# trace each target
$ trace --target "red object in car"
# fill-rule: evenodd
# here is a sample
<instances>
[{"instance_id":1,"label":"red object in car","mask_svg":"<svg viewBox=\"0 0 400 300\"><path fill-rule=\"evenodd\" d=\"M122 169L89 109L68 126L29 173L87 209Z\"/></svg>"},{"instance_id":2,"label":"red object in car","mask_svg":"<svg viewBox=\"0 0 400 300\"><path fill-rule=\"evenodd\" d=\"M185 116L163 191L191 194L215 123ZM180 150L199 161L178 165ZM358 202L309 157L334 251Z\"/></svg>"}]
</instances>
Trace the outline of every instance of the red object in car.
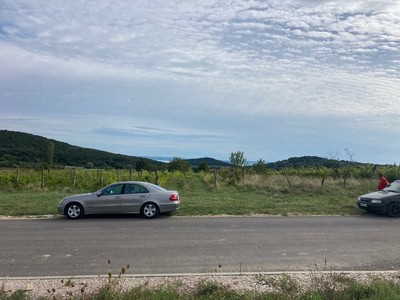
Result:
<instances>
[{"instance_id":1,"label":"red object in car","mask_svg":"<svg viewBox=\"0 0 400 300\"><path fill-rule=\"evenodd\" d=\"M169 198L170 201L178 201L178 196L175 192L174 194L172 194Z\"/></svg>"}]
</instances>

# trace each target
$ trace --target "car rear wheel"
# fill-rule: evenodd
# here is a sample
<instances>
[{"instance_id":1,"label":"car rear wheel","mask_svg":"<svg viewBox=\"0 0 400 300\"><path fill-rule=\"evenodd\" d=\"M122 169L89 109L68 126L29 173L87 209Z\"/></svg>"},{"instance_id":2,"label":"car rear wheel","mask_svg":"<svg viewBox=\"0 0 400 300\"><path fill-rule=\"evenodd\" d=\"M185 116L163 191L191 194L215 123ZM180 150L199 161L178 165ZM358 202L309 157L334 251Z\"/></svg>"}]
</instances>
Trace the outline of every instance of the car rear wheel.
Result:
<instances>
[{"instance_id":1,"label":"car rear wheel","mask_svg":"<svg viewBox=\"0 0 400 300\"><path fill-rule=\"evenodd\" d=\"M157 217L159 213L159 209L157 205L153 203L147 203L143 205L141 209L141 215L145 218L153 218Z\"/></svg>"},{"instance_id":2,"label":"car rear wheel","mask_svg":"<svg viewBox=\"0 0 400 300\"><path fill-rule=\"evenodd\" d=\"M65 210L66 212L67 217L70 219L78 219L82 217L84 213L83 207L80 204L76 203L72 203L67 205Z\"/></svg>"},{"instance_id":3,"label":"car rear wheel","mask_svg":"<svg viewBox=\"0 0 400 300\"><path fill-rule=\"evenodd\" d=\"M392 203L390 203L387 208L387 215L391 217L396 218L400 217L400 203L394 202Z\"/></svg>"}]
</instances>

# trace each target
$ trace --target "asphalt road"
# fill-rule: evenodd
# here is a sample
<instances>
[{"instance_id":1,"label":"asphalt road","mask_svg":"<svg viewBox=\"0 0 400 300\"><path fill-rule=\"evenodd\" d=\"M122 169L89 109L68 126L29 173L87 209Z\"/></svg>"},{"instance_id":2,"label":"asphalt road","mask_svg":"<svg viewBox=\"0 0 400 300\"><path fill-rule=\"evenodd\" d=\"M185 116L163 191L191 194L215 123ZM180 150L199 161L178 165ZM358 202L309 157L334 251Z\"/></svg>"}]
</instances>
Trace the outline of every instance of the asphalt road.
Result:
<instances>
[{"instance_id":1,"label":"asphalt road","mask_svg":"<svg viewBox=\"0 0 400 300\"><path fill-rule=\"evenodd\" d=\"M222 265L221 272L248 272L330 270L400 270L400 220L377 215L349 217L210 217L182 218L163 216L153 220L145 220L137 216L88 216L83 219L72 221L65 218L55 219L21 220L0 220L0 277L42 276L105 275L110 271L116 274L122 265L130 264L129 274L202 273L214 272ZM111 266L106 262L111 259Z\"/></svg>"}]
</instances>

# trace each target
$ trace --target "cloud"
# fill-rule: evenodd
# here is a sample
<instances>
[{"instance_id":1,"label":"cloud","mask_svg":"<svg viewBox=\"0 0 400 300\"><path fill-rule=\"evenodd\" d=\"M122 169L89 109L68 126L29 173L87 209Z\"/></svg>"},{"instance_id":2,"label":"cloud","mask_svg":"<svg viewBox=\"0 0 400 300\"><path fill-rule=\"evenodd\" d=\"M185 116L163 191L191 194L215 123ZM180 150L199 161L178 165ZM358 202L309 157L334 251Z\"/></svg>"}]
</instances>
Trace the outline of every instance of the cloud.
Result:
<instances>
[{"instance_id":1,"label":"cloud","mask_svg":"<svg viewBox=\"0 0 400 300\"><path fill-rule=\"evenodd\" d=\"M40 131L57 116L65 128L84 128L89 132L107 136L124 134L137 138L148 139L148 134L165 134L173 138L193 138L212 139L224 137L250 138L249 142L269 137L269 129L256 135L254 127L263 119L274 118L318 117L331 118L378 118L389 108L397 112L400 108L397 96L400 91L398 55L400 38L399 3L384 1L238 1L112 1L102 0L95 3L80 1L70 4L57 0L49 2L42 0L31 2L5 0L0 13L0 96L3 114L39 118L34 128ZM288 131L283 134L290 136L294 132ZM249 115L255 111L260 115Z\"/></svg>"}]
</instances>

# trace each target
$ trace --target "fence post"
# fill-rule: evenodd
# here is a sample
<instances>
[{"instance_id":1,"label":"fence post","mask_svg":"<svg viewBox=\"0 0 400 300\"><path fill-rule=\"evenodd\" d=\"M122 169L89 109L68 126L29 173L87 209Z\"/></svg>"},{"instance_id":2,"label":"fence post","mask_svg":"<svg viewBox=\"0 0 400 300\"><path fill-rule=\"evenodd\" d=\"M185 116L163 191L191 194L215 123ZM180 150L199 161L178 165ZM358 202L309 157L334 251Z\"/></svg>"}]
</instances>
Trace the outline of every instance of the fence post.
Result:
<instances>
[{"instance_id":1,"label":"fence post","mask_svg":"<svg viewBox=\"0 0 400 300\"><path fill-rule=\"evenodd\" d=\"M371 179L372 180L377 167L377 165L374 165L371 176L370 180Z\"/></svg>"},{"instance_id":2,"label":"fence post","mask_svg":"<svg viewBox=\"0 0 400 300\"><path fill-rule=\"evenodd\" d=\"M321 185L322 186L324 186L324 179L326 178L322 178Z\"/></svg>"},{"instance_id":3,"label":"fence post","mask_svg":"<svg viewBox=\"0 0 400 300\"><path fill-rule=\"evenodd\" d=\"M44 167L42 167L41 176L41 187L44 188Z\"/></svg>"},{"instance_id":4,"label":"fence post","mask_svg":"<svg viewBox=\"0 0 400 300\"><path fill-rule=\"evenodd\" d=\"M119 182L119 173L118 169L116 170L117 176L117 182Z\"/></svg>"},{"instance_id":5,"label":"fence post","mask_svg":"<svg viewBox=\"0 0 400 300\"><path fill-rule=\"evenodd\" d=\"M100 183L102 187L103 185L103 171L101 168L100 173Z\"/></svg>"},{"instance_id":6,"label":"fence post","mask_svg":"<svg viewBox=\"0 0 400 300\"><path fill-rule=\"evenodd\" d=\"M143 170L139 171L141 172L141 179L143 182Z\"/></svg>"},{"instance_id":7,"label":"fence post","mask_svg":"<svg viewBox=\"0 0 400 300\"><path fill-rule=\"evenodd\" d=\"M243 186L245 182L244 175L244 167L242 167L242 182Z\"/></svg>"},{"instance_id":8,"label":"fence post","mask_svg":"<svg viewBox=\"0 0 400 300\"><path fill-rule=\"evenodd\" d=\"M75 187L76 181L76 176L77 170L75 167L74 171L73 182L73 187Z\"/></svg>"},{"instance_id":9,"label":"fence post","mask_svg":"<svg viewBox=\"0 0 400 300\"><path fill-rule=\"evenodd\" d=\"M292 186L290 180L287 178L286 177L288 184L289 182L289 184L292 189Z\"/></svg>"},{"instance_id":10,"label":"fence post","mask_svg":"<svg viewBox=\"0 0 400 300\"><path fill-rule=\"evenodd\" d=\"M130 178L129 176L130 179L128 180L132 181L132 168L130 168Z\"/></svg>"},{"instance_id":11,"label":"fence post","mask_svg":"<svg viewBox=\"0 0 400 300\"><path fill-rule=\"evenodd\" d=\"M17 165L17 173L16 182L18 185L19 179L19 168Z\"/></svg>"},{"instance_id":12,"label":"fence post","mask_svg":"<svg viewBox=\"0 0 400 300\"><path fill-rule=\"evenodd\" d=\"M155 179L155 184L158 185L158 172L156 168L155 175L156 178Z\"/></svg>"},{"instance_id":13,"label":"fence post","mask_svg":"<svg viewBox=\"0 0 400 300\"><path fill-rule=\"evenodd\" d=\"M214 186L216 186L217 182L217 175L216 177L217 172L215 171L217 171L215 167L214 169Z\"/></svg>"}]
</instances>

